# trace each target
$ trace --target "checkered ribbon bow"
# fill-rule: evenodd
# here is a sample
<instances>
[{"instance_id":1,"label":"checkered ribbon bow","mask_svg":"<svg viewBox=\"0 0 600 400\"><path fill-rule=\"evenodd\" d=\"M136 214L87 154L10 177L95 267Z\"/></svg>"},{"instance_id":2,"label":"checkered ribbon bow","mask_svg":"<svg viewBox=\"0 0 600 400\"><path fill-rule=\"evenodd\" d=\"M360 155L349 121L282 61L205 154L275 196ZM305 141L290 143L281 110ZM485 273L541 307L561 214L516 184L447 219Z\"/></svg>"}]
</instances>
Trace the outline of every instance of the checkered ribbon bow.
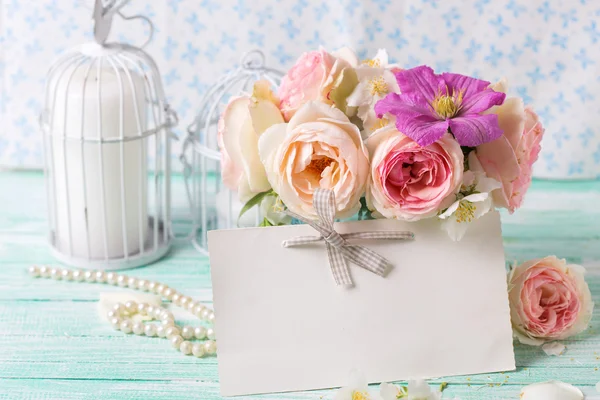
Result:
<instances>
[{"instance_id":1,"label":"checkered ribbon bow","mask_svg":"<svg viewBox=\"0 0 600 400\"><path fill-rule=\"evenodd\" d=\"M377 231L340 234L334 230L335 208L335 197L333 191L324 189L316 189L313 198L313 205L321 221L314 221L287 210L287 214L309 225L319 232L321 236L301 236L286 240L282 243L284 247L290 247L325 241L333 277L337 285L353 285L349 271L347 260L359 266L380 276L384 276L387 268L391 265L389 261L375 252L363 246L349 244L346 240L355 239L375 239L398 240L409 240L414 239L414 233L406 231Z\"/></svg>"}]
</instances>

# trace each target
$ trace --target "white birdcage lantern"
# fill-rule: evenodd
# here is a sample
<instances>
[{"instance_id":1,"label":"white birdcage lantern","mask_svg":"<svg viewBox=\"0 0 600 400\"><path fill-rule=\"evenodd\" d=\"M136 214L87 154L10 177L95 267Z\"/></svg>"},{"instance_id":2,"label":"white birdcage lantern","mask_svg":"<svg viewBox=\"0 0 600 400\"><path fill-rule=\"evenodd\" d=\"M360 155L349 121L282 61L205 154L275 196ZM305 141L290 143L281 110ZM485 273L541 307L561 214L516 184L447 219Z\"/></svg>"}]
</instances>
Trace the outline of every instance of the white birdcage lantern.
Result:
<instances>
[{"instance_id":1,"label":"white birdcage lantern","mask_svg":"<svg viewBox=\"0 0 600 400\"><path fill-rule=\"evenodd\" d=\"M83 268L106 269L121 269L147 264L166 254L171 244L170 199L170 128L176 123L177 117L167 104L158 68L152 58L140 48L126 44L105 42L115 13L124 19L141 18L150 24L150 38L153 31L151 22L144 16L124 17L119 9L129 1L96 1L93 15L95 41L69 50L52 65L47 76L44 110L39 118L44 138L46 182L50 232L49 239L53 255L63 263Z\"/></svg>"},{"instance_id":2,"label":"white birdcage lantern","mask_svg":"<svg viewBox=\"0 0 600 400\"><path fill-rule=\"evenodd\" d=\"M218 82L208 89L200 103L198 114L193 122L188 128L188 134L184 142L180 159L183 164L187 194L191 211L192 229L191 240L195 247L204 254L208 254L206 232L213 229L225 229L240 226L257 226L262 219L260 211L257 206L245 214L242 220L237 220L242 205L239 201L237 195L222 184L221 173L221 155L218 145L218 125L219 119L231 97L252 93L254 83L262 79L267 80L275 90L284 74L266 66L264 54L257 49L245 54L241 60L241 65L220 78Z\"/></svg>"}]
</instances>

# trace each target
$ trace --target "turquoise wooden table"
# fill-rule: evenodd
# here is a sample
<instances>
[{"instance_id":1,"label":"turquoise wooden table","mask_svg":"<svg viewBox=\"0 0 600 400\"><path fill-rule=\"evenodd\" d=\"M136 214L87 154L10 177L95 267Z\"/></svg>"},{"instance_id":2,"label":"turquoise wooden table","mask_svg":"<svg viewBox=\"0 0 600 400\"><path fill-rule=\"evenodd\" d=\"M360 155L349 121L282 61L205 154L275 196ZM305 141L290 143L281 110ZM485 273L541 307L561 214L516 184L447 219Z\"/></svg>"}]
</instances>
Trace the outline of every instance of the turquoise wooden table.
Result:
<instances>
[{"instance_id":1,"label":"turquoise wooden table","mask_svg":"<svg viewBox=\"0 0 600 400\"><path fill-rule=\"evenodd\" d=\"M164 399L187 398L207 400L220 399L216 357L198 359L181 355L162 339L126 335L114 330L99 317L97 310L99 293L121 290L104 285L35 280L26 275L26 268L33 264L54 264L45 243L46 215L42 174L37 172L0 172L0 399ZM566 342L567 352L559 357L546 356L539 348L516 345L517 371L501 373L439 379L434 383L449 382L443 398L457 396L461 399L516 399L522 385L556 378L578 386L592 399L600 397L594 388L600 377L600 182L578 182L564 183L534 182L524 207L513 215L503 214L503 231L507 260L516 261L553 254L589 267L588 279L596 305L592 327L583 334ZM153 265L128 272L132 276L159 281L210 304L212 295L208 260L197 253L189 243L180 242L175 244L167 258ZM334 390L246 397L242 399L332 399ZM175 216L186 214L181 179L174 179ZM182 310L175 318L181 321L195 322Z\"/></svg>"}]
</instances>

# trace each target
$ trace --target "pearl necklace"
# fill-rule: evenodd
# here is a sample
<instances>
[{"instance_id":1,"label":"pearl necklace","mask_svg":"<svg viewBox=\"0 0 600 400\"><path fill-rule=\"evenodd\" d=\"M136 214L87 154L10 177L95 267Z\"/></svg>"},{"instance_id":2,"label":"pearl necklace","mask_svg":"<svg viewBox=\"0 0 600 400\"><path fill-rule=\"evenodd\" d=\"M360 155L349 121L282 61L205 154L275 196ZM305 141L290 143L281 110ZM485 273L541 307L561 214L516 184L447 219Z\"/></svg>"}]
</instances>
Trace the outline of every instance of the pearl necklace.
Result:
<instances>
[{"instance_id":1,"label":"pearl necklace","mask_svg":"<svg viewBox=\"0 0 600 400\"><path fill-rule=\"evenodd\" d=\"M144 303L138 303L131 300L124 303L117 303L107 314L108 319L113 328L127 334L145 335L149 337L156 337L167 338L175 349L179 350L182 354L203 357L207 355L215 355L217 348L214 328L183 326L179 326L175 323L173 314L165 308ZM87 270L73 270L58 268L32 266L27 270L31 276L37 278L49 278L68 281L109 284L154 293L189 311L202 320L214 325L215 316L213 311L190 297L184 295L161 283L139 279L122 274L110 272ZM135 313L161 323L159 324L146 323L132 320ZM204 342L193 344L190 339L204 340Z\"/></svg>"}]
</instances>

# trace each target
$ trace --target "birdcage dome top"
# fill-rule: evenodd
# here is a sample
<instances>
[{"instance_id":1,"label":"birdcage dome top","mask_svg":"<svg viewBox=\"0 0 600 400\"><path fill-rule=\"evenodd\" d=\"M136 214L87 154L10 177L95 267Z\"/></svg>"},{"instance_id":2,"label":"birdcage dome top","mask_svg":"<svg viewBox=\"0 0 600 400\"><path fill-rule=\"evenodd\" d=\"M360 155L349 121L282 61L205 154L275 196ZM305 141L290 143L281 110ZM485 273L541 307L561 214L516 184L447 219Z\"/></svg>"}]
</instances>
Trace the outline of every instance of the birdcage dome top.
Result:
<instances>
[{"instance_id":1,"label":"birdcage dome top","mask_svg":"<svg viewBox=\"0 0 600 400\"><path fill-rule=\"evenodd\" d=\"M221 156L218 149L218 121L229 100L234 97L251 93L254 83L259 80L267 80L275 89L279 84L283 73L267 66L264 54L259 50L253 50L246 53L241 57L239 65L219 78L216 83L209 87L200 101L198 112L193 122L188 128L188 136L184 146L184 151L189 147L201 155L219 161Z\"/></svg>"}]
</instances>

